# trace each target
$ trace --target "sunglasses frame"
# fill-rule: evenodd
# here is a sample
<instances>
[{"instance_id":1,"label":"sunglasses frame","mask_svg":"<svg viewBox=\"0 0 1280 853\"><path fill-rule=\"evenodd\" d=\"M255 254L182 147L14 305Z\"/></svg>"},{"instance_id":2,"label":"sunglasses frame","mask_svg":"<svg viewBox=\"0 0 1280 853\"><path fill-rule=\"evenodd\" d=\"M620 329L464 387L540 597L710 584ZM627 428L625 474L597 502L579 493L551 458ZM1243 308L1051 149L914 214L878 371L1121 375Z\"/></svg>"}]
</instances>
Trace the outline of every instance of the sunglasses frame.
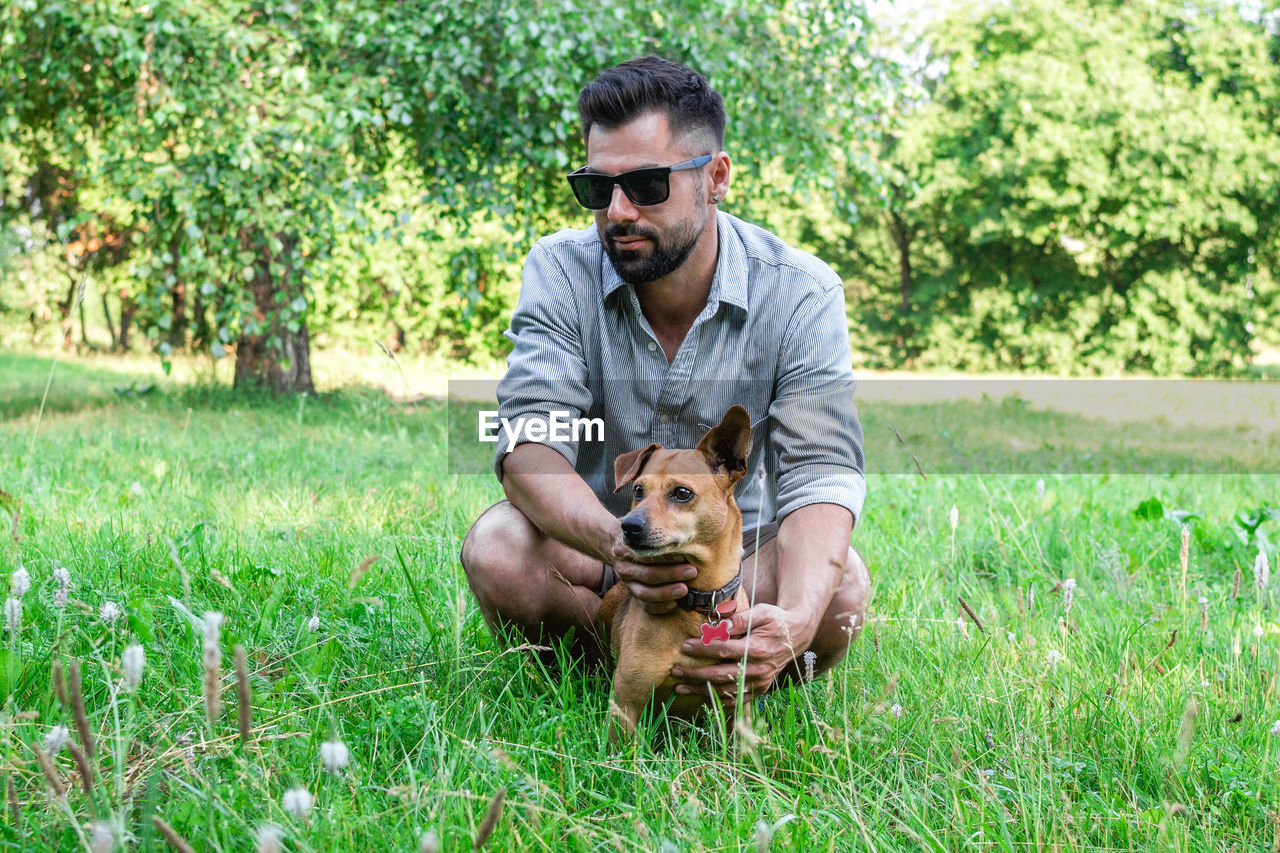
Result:
<instances>
[{"instance_id":1,"label":"sunglasses frame","mask_svg":"<svg viewBox=\"0 0 1280 853\"><path fill-rule=\"evenodd\" d=\"M628 199L637 206L655 206L668 200L670 196L670 173L697 169L713 160L714 154L706 154L670 166L641 168L610 176L602 173L586 171L589 167L585 166L568 174L566 178L579 204L588 210L606 210L612 202L612 189L614 185L620 186ZM641 174L647 175L651 173L661 173L665 180L666 190L662 198L656 201L642 201L633 196L632 191L628 186L627 181ZM608 202L598 207L593 207L584 201L584 194L589 191L586 185L580 193L576 179L589 178L593 182L604 181L608 182L610 193Z\"/></svg>"}]
</instances>

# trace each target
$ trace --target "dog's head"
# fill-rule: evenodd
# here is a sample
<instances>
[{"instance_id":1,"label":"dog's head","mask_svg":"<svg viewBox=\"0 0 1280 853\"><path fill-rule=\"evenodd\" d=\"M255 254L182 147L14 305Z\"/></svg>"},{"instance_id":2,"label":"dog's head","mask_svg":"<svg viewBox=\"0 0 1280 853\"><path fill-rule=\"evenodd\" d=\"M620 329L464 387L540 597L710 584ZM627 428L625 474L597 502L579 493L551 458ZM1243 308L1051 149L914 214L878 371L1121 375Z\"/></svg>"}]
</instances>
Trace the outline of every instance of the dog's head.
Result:
<instances>
[{"instance_id":1,"label":"dog's head","mask_svg":"<svg viewBox=\"0 0 1280 853\"><path fill-rule=\"evenodd\" d=\"M750 419L745 409L736 405L729 409L720 424L708 431L694 450L667 450L655 444L621 455L615 461L615 492L630 487L632 495L632 511L621 520L624 544L639 556L650 558L666 556L697 562L711 558L728 533L739 538L742 520L733 495L735 483L745 474L750 444Z\"/></svg>"}]
</instances>

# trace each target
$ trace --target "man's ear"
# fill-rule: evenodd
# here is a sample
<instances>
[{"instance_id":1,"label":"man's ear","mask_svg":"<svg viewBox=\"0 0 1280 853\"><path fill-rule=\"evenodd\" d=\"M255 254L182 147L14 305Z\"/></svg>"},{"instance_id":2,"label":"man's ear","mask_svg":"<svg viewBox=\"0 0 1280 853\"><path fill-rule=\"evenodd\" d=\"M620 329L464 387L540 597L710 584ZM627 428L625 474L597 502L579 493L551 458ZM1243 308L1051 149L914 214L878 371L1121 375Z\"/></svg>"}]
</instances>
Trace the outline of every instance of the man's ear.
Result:
<instances>
[{"instance_id":1,"label":"man's ear","mask_svg":"<svg viewBox=\"0 0 1280 853\"><path fill-rule=\"evenodd\" d=\"M624 453L617 457L614 464L615 484L614 493L618 492L626 485L639 476L643 468L654 451L662 449L660 445L652 443L646 447Z\"/></svg>"},{"instance_id":2,"label":"man's ear","mask_svg":"<svg viewBox=\"0 0 1280 853\"><path fill-rule=\"evenodd\" d=\"M702 453L713 470L722 468L729 474L731 481L735 481L746 473L746 462L750 447L750 419L746 410L740 405L734 405L726 413L720 424L709 431L698 444L697 450Z\"/></svg>"}]
</instances>

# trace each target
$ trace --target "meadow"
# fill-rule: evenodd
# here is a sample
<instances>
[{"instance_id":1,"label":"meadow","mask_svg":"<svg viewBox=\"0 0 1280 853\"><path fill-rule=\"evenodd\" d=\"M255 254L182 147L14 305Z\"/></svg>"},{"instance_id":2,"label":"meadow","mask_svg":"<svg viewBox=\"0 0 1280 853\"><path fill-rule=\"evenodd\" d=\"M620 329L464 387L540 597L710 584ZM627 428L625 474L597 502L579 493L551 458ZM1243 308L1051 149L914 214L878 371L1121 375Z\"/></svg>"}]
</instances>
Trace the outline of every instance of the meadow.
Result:
<instances>
[{"instance_id":1,"label":"meadow","mask_svg":"<svg viewBox=\"0 0 1280 853\"><path fill-rule=\"evenodd\" d=\"M51 372L51 359L0 351L0 593L9 584L0 684L4 790L0 847L17 850L176 850L153 816L197 850L806 850L1280 850L1280 624L1269 570L1280 528L1280 462L1270 423L1242 404L1203 405L1203 422L1156 413L1111 421L1011 398L1001 401L876 398L863 402L870 496L853 538L873 572L871 618L843 664L823 679L777 691L762 701L750 734L650 720L635 745L615 749L606 740L607 680L560 660L547 667L533 651L491 637L472 601L456 554L472 519L502 493L495 479L449 469L446 400L433 397L407 404L372 385L346 385L307 399L239 395L209 382L166 380L132 362L61 360Z\"/></svg>"}]
</instances>

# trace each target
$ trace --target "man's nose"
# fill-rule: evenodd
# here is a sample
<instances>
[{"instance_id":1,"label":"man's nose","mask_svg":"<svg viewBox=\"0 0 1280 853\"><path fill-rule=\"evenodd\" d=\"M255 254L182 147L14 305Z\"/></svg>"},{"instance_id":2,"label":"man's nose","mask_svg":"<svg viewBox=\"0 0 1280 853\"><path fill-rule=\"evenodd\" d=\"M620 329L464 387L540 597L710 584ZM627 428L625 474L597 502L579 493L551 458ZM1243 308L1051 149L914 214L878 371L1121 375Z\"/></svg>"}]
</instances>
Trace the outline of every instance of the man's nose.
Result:
<instances>
[{"instance_id":1,"label":"man's nose","mask_svg":"<svg viewBox=\"0 0 1280 853\"><path fill-rule=\"evenodd\" d=\"M635 221L639 214L634 205L619 185L615 184L612 188L613 192L607 212L608 219L613 223Z\"/></svg>"}]
</instances>

